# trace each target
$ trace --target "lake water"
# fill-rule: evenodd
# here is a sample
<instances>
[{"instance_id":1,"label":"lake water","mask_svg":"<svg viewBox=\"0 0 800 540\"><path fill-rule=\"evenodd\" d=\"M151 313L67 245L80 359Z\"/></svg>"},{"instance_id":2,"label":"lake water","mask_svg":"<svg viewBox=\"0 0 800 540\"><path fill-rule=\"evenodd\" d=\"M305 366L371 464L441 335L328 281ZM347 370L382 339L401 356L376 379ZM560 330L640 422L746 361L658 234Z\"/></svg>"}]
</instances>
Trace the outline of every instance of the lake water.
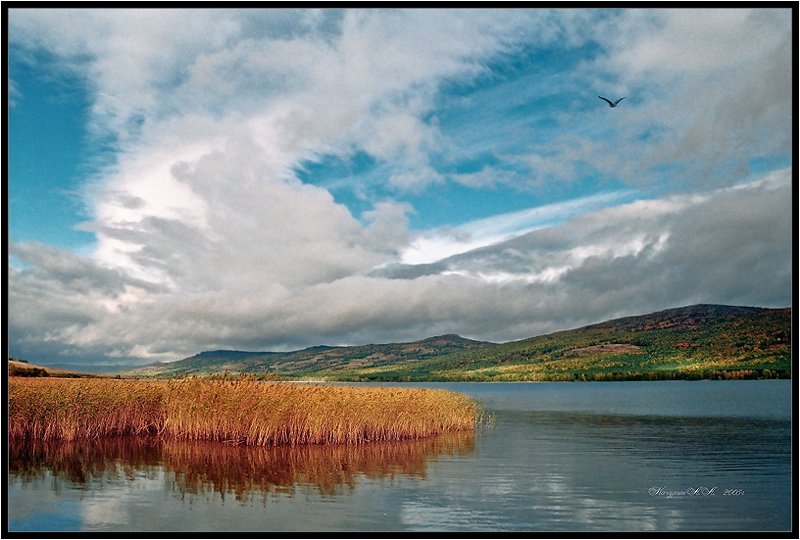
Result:
<instances>
[{"instance_id":1,"label":"lake water","mask_svg":"<svg viewBox=\"0 0 800 540\"><path fill-rule=\"evenodd\" d=\"M491 420L473 434L455 434L423 441L353 447L245 448L212 443L159 442L147 439L115 439L93 443L48 445L14 444L9 448L8 531L206 531L224 533L234 531L778 531L791 530L792 459L791 454L792 381L701 381L691 382L549 383L489 383L417 384L413 386L443 387L465 393L482 403Z\"/></svg>"}]
</instances>

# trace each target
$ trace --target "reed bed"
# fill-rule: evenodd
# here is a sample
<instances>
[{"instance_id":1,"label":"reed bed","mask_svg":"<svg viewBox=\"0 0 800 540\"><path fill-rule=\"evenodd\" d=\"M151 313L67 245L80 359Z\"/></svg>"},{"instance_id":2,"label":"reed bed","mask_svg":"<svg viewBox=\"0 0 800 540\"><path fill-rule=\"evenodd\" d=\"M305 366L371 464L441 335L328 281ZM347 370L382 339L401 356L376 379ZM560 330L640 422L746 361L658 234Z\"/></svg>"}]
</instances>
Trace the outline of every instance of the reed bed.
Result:
<instances>
[{"instance_id":1,"label":"reed bed","mask_svg":"<svg viewBox=\"0 0 800 540\"><path fill-rule=\"evenodd\" d=\"M150 434L170 439L220 441L233 444L269 446L313 444L358 444L375 441L393 441L424 438L444 433L474 429L477 413L475 403L461 394L440 390L266 383L250 379L213 380L196 378L165 381L98 379L36 379L10 377L9 382L9 436L13 439L67 440L94 439L123 435Z\"/></svg>"},{"instance_id":2,"label":"reed bed","mask_svg":"<svg viewBox=\"0 0 800 540\"><path fill-rule=\"evenodd\" d=\"M164 401L164 385L159 383L151 384L130 380L36 378L24 378L10 377L8 391L9 419L9 438L29 438L46 440L59 439L71 440L81 438L94 439L109 436L156 433L162 429L165 420Z\"/></svg>"}]
</instances>

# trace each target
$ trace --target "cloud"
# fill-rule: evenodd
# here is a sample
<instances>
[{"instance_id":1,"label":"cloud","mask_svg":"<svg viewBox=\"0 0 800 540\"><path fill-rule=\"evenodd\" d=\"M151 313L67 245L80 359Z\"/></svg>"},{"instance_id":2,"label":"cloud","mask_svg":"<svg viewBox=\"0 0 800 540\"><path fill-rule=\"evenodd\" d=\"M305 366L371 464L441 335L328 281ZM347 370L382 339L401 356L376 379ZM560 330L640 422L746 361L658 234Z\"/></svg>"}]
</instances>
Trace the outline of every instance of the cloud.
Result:
<instances>
[{"instance_id":1,"label":"cloud","mask_svg":"<svg viewBox=\"0 0 800 540\"><path fill-rule=\"evenodd\" d=\"M10 255L19 262L8 269L9 294L8 298L10 349L42 357L67 357L72 355L85 358L101 357L107 350L98 324L105 317L123 317L149 296L160 293L161 289L155 285L133 278L118 270L105 268L67 251L37 243L17 243L10 246ZM110 342L130 334L132 329L123 329L121 334Z\"/></svg>"},{"instance_id":2,"label":"cloud","mask_svg":"<svg viewBox=\"0 0 800 540\"><path fill-rule=\"evenodd\" d=\"M679 171L685 181L705 186L736 182L750 174L750 160L785 156L790 150L791 119L787 109L792 98L791 71L791 18L788 11L779 9L723 10L629 10L616 23L618 31L603 40L610 53L596 64L618 88L632 92L618 126L624 126L620 136L602 147L610 167L619 168L629 179L641 174L641 167L632 166L635 152L651 171L672 167L668 175Z\"/></svg>"},{"instance_id":3,"label":"cloud","mask_svg":"<svg viewBox=\"0 0 800 540\"><path fill-rule=\"evenodd\" d=\"M454 255L497 243L530 231L555 225L577 214L606 205L611 205L634 194L630 191L603 193L494 216L466 223L454 228L448 228L422 233L409 243L401 253L400 260L402 264L419 264L432 263Z\"/></svg>"},{"instance_id":4,"label":"cloud","mask_svg":"<svg viewBox=\"0 0 800 540\"><path fill-rule=\"evenodd\" d=\"M507 49L524 37L532 13L521 11L510 17L503 11L399 10L348 10L313 14L307 10L135 10L16 10L9 17L13 42L30 47L43 47L62 57L64 67L85 74L97 98L93 109L96 128L112 133L122 142L141 140L163 130L165 121L191 115L239 118L239 122L253 125L258 143L270 143L288 154L345 151L353 145L368 147L380 158L402 157L406 167L424 165L424 155L435 136L433 128L420 120L419 113L429 110L437 86L444 78L474 75L483 69L482 60Z\"/></svg>"},{"instance_id":5,"label":"cloud","mask_svg":"<svg viewBox=\"0 0 800 540\"><path fill-rule=\"evenodd\" d=\"M81 228L96 235L96 245L86 258L41 244L16 244L9 273L10 347L15 355L32 359L176 359L207 348L284 349L310 345L391 341L451 332L492 340L514 339L625 314L700 301L784 305L790 301L790 172L736 189L725 187L754 177L747 160L786 157L791 138L789 66L791 26L778 10L724 12L719 20L682 11L504 10L32 10L10 9L10 41L21 49L45 48L58 58L61 69L79 73L92 98L92 130L115 140L115 160L82 188L91 217ZM668 177L703 191L680 193L671 179L667 195L625 204L634 193L623 189L433 231L410 230L413 207L402 198L453 182L476 189L514 186L519 189L613 178L644 188ZM380 183L370 194L358 218L325 188L298 180L300 165L334 155L346 159L360 151L379 163ZM534 71L524 81L481 94L478 89L494 76L492 64L544 46L589 48L595 55L564 70ZM599 85L612 90L633 90L625 105L613 111L560 95ZM529 82L564 109L526 117L527 98L506 103ZM474 173L453 172L458 159L488 152L496 161ZM478 120L446 122L446 107ZM443 88L458 83L465 94L443 96Z\"/></svg>"},{"instance_id":6,"label":"cloud","mask_svg":"<svg viewBox=\"0 0 800 540\"><path fill-rule=\"evenodd\" d=\"M20 100L24 99L23 95L19 88L18 84L13 79L9 77L8 82L8 108L14 108Z\"/></svg>"},{"instance_id":7,"label":"cloud","mask_svg":"<svg viewBox=\"0 0 800 540\"><path fill-rule=\"evenodd\" d=\"M761 181L734 188L726 188L700 194L688 194L657 200L643 200L582 214L561 225L538 230L502 242L424 265L396 265L384 268L381 275L406 282L410 288L419 276L444 276L470 283L470 303L503 304L503 314L483 310L485 338L512 339L631 313L631 305L641 312L700 302L779 306L791 304L791 229L786 220L791 214L791 172L785 169Z\"/></svg>"},{"instance_id":8,"label":"cloud","mask_svg":"<svg viewBox=\"0 0 800 540\"><path fill-rule=\"evenodd\" d=\"M92 354L102 357L180 358L204 349L235 348L254 350L286 349L322 343L356 343L403 340L450 332L496 341L517 339L624 315L701 302L783 307L791 302L791 229L785 222L791 211L791 172L787 169L754 183L696 194L637 201L576 215L568 221L426 265L402 265L369 275L366 260L362 272L332 272L323 252L305 266L297 263L309 255L275 247L270 256L286 258L286 266L300 275L288 286L273 278L282 270L243 261L239 251L196 250L183 282L203 287L159 288L86 263L51 248L42 264L11 272L11 347L37 353ZM212 287L204 273L214 264L219 265L210 275L227 282ZM21 246L16 254L32 264L31 246ZM48 329L43 344L32 329ZM390 206L382 210L391 213L399 210Z\"/></svg>"},{"instance_id":9,"label":"cloud","mask_svg":"<svg viewBox=\"0 0 800 540\"><path fill-rule=\"evenodd\" d=\"M480 89L451 105L450 115L459 118L445 134L448 140L457 142L454 154L468 162L477 155L501 156L507 165L497 177L502 185L539 193L561 186L566 189L589 177L655 190L665 186L677 192L694 187L703 189L735 184L759 172L761 164L785 166L791 151L792 43L790 11L776 9L646 10L601 11L587 10L579 22L564 20L562 25L579 24L584 36L577 43L588 53L578 61L549 66L540 59L546 54L570 55L575 50L561 43L540 49L533 45L530 59L521 53L518 63L530 62L532 67L522 75ZM453 181L476 187L498 185L491 169L452 176ZM627 96L620 106L612 111L596 95Z\"/></svg>"},{"instance_id":10,"label":"cloud","mask_svg":"<svg viewBox=\"0 0 800 540\"><path fill-rule=\"evenodd\" d=\"M514 17L492 10L453 13L443 10L369 11L351 10L324 15L303 11L225 11L140 10L135 13L91 10L14 10L11 19L13 41L25 47L44 47L62 58L64 68L83 73L94 96L93 122L98 130L111 133L117 140L117 159L84 189L92 220L81 228L96 233L98 245L92 259L105 266L122 268L141 279L175 285L211 272L185 269L196 251L216 251L212 268L224 266L217 261L238 261L233 250L241 250L237 267L260 268L262 278L287 284L345 274L382 262L359 243L375 241L376 226L365 236L351 216L324 191L298 182L294 173L299 163L330 152L347 154L359 147L390 166L388 183L400 190L419 190L443 177L428 164L428 155L437 145L436 129L420 117L431 108L438 84L450 77L469 77L483 69L482 60L507 49L521 38L531 14L523 11ZM395 224L382 220L383 233L404 238L405 217L395 213ZM247 23L255 15L259 25Z\"/></svg>"}]
</instances>

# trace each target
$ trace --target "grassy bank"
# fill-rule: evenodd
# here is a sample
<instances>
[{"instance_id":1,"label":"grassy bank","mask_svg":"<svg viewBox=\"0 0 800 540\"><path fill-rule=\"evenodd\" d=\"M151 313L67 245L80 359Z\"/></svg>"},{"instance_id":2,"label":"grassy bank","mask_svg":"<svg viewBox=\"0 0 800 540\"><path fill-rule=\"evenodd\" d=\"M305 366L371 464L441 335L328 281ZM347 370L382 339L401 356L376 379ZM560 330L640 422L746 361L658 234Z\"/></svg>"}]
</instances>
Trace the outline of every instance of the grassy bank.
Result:
<instances>
[{"instance_id":1,"label":"grassy bank","mask_svg":"<svg viewBox=\"0 0 800 540\"><path fill-rule=\"evenodd\" d=\"M209 440L248 445L357 444L372 441L391 441L422 438L448 432L473 429L476 418L475 404L465 396L442 390L319 386L315 385L262 383L251 379L215 380L193 378L167 381L141 381L137 380L21 378L11 377L9 381L9 436L13 439L69 440L92 439L122 435L155 434L165 438L189 440Z\"/></svg>"}]
</instances>

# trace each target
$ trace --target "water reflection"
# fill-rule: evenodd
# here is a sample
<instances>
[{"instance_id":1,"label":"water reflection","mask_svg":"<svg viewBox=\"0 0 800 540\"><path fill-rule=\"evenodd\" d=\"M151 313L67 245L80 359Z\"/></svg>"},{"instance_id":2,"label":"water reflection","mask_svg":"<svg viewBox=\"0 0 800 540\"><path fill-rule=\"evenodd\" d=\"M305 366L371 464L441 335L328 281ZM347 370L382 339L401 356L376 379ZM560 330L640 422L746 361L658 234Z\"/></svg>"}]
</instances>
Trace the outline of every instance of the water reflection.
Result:
<instances>
[{"instance_id":1,"label":"water reflection","mask_svg":"<svg viewBox=\"0 0 800 540\"><path fill-rule=\"evenodd\" d=\"M124 437L92 441L69 441L44 443L40 441L11 441L9 447L9 475L25 484L44 478L47 473L52 477L55 491L61 489L61 483L68 481L72 487L83 488L95 482L133 482L139 477L156 478L163 471L171 478L172 490L180 493L232 495L239 501L247 501L251 496L294 492L297 486L311 486L324 495L334 495L355 489L359 476L375 479L392 479L398 475L425 479L428 460L443 455L466 456L474 451L474 436L472 432L459 432L421 440L357 445L315 445L268 447L234 446L213 442L168 441L144 437Z\"/></svg>"},{"instance_id":2,"label":"water reflection","mask_svg":"<svg viewBox=\"0 0 800 540\"><path fill-rule=\"evenodd\" d=\"M756 456L760 448L779 449L788 452L790 441L784 436L791 424L788 420L764 418L632 415L592 414L588 413L515 411L503 413L503 420L536 427L542 441L548 436L558 439L566 432L575 440L573 433L578 433L595 447L602 446L606 452L614 454L620 452L642 455L656 460L664 456L681 457L694 460L717 456L721 452L728 450L747 451Z\"/></svg>"},{"instance_id":3,"label":"water reflection","mask_svg":"<svg viewBox=\"0 0 800 540\"><path fill-rule=\"evenodd\" d=\"M469 486L469 494L456 496L458 503L469 508L486 508L502 502L505 508L527 508L513 517L521 530L782 530L789 524L791 491L791 422L783 420L764 418L589 414L584 412L498 411L492 437L479 446L480 456L491 466L480 472L484 483L503 487L488 492L480 485ZM671 499L654 496L649 491L653 486L677 490L704 486L718 489L717 497L682 497ZM742 490L743 496L724 497L725 489ZM481 515L482 523L471 526L485 525L489 518ZM493 528L505 526L495 522Z\"/></svg>"},{"instance_id":4,"label":"water reflection","mask_svg":"<svg viewBox=\"0 0 800 540\"><path fill-rule=\"evenodd\" d=\"M792 526L792 381L716 381L707 383L543 384L462 384L444 387L464 391L483 402L495 421L491 428L424 441L353 447L252 448L226 446L218 443L159 442L147 439L123 439L63 445L12 444L8 488L9 529L16 531L99 531L112 533L140 531L222 532L491 531L786 531ZM682 490L716 486L716 496L655 496L650 489ZM651 395L672 395L638 411ZM739 490L741 496L723 496L726 489ZM702 405L694 400L702 389Z\"/></svg>"}]
</instances>

